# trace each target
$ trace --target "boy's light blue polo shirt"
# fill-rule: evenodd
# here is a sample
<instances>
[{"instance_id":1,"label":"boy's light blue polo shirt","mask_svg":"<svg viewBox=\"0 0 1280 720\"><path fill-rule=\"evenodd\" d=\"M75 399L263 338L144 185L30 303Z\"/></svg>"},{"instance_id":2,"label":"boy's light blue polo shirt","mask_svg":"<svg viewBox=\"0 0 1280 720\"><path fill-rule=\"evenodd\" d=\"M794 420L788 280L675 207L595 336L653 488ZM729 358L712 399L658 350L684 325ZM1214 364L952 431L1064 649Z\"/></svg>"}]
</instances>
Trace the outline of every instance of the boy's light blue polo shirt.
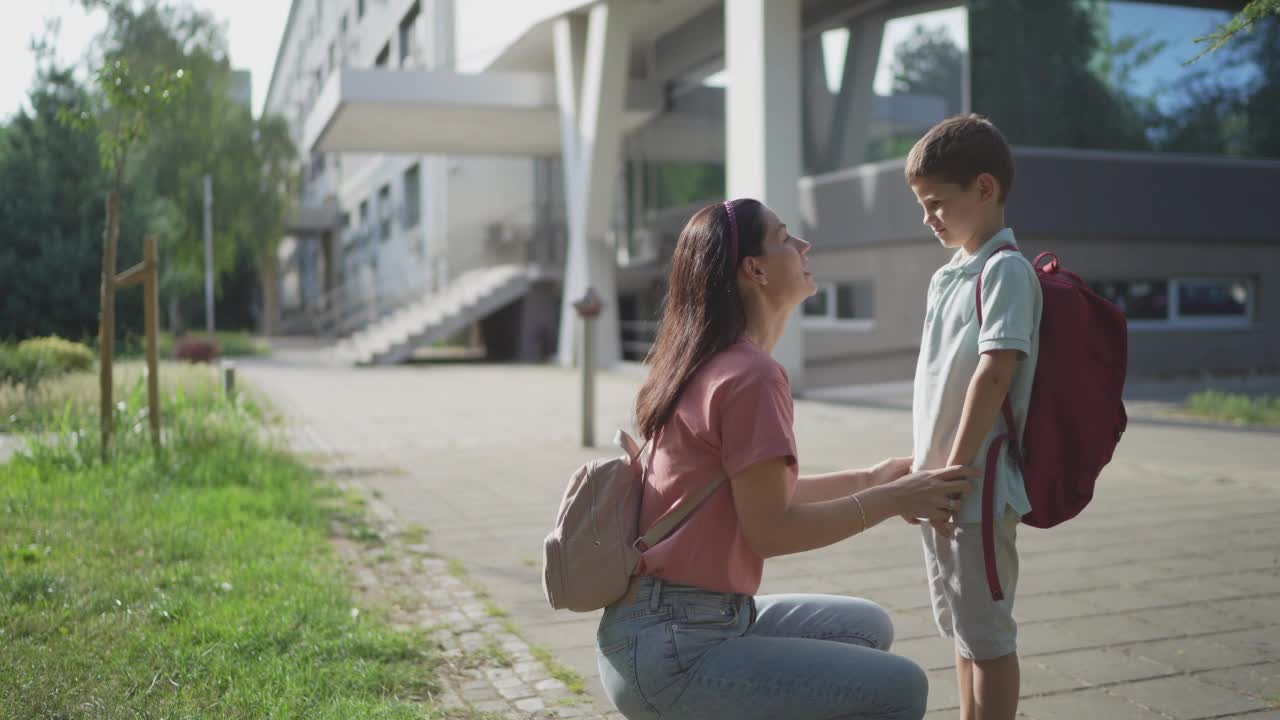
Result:
<instances>
[{"instance_id":1,"label":"boy's light blue polo shirt","mask_svg":"<svg viewBox=\"0 0 1280 720\"><path fill-rule=\"evenodd\" d=\"M1024 427L1039 350L1039 326L1042 310L1042 291L1032 265L1020 252L1006 251L987 261L997 247L1017 244L1011 229L1005 228L992 237L973 255L966 258L962 250L932 276L928 292L927 309L914 383L913 410L914 468L920 470L945 467L957 435L968 389L982 353L994 350L1017 350L1020 360L1010 390L1011 405L1020 430ZM1031 511L1020 470L1006 452L1001 452L996 480L995 515L1001 517L1006 504L1021 515ZM957 523L981 522L981 473L973 492L954 516ZM1006 432L1004 417L999 416L972 463L984 475L988 447L996 437ZM976 285L985 265L983 296L983 322L980 329L976 314Z\"/></svg>"}]
</instances>

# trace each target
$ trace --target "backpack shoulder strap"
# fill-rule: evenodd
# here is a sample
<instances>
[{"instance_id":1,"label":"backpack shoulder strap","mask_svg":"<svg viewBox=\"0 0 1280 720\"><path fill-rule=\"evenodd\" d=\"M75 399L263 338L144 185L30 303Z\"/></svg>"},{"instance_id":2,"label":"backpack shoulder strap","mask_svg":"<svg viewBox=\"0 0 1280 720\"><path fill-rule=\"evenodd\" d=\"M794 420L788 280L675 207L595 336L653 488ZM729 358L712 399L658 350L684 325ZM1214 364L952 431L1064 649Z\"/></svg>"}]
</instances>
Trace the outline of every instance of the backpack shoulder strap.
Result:
<instances>
[{"instance_id":1,"label":"backpack shoulder strap","mask_svg":"<svg viewBox=\"0 0 1280 720\"><path fill-rule=\"evenodd\" d=\"M1019 459L1021 445L1018 428L1016 426L1010 398L1007 394L1002 405L1002 414L1010 435L1009 449L1016 461ZM986 265L1000 253L1007 251L1018 251L1014 245L1006 244L995 249L988 257L982 270L979 274L976 290L976 315L980 327L983 321L982 299L983 277Z\"/></svg>"},{"instance_id":2,"label":"backpack shoulder strap","mask_svg":"<svg viewBox=\"0 0 1280 720\"><path fill-rule=\"evenodd\" d=\"M705 487L696 495L691 498L674 512L661 519L635 541L634 547L642 552L654 546L668 535L704 503L724 482L728 478L722 471ZM656 452L656 435L644 470L645 476L651 471L654 453ZM651 443L645 442L646 447Z\"/></svg>"},{"instance_id":3,"label":"backpack shoulder strap","mask_svg":"<svg viewBox=\"0 0 1280 720\"><path fill-rule=\"evenodd\" d=\"M982 298L983 277L985 273L986 265L1000 253L1007 251L1017 251L1017 247L1007 244L994 249L984 263L983 267L979 272L976 290L976 303L977 319L980 326L983 321Z\"/></svg>"},{"instance_id":4,"label":"backpack shoulder strap","mask_svg":"<svg viewBox=\"0 0 1280 720\"><path fill-rule=\"evenodd\" d=\"M1012 408L1010 396L1007 392L1002 404L1002 413L1007 429L1007 434L997 437L988 448L983 486L981 530L985 572L992 599L999 602L1004 597L998 576L994 546L994 510L995 478L998 459L1002 446L1007 448L1016 462L1020 463L1019 450L1021 443ZM983 277L987 264L1001 252L1018 250L1015 246L1006 244L995 249L987 258L979 274L976 289L976 316L980 327L983 321L982 299Z\"/></svg>"},{"instance_id":5,"label":"backpack shoulder strap","mask_svg":"<svg viewBox=\"0 0 1280 720\"><path fill-rule=\"evenodd\" d=\"M726 479L725 473L719 473L713 481L676 511L661 519L635 542L635 546L642 551L646 550L658 543L668 535L685 520L717 490L721 487Z\"/></svg>"}]
</instances>

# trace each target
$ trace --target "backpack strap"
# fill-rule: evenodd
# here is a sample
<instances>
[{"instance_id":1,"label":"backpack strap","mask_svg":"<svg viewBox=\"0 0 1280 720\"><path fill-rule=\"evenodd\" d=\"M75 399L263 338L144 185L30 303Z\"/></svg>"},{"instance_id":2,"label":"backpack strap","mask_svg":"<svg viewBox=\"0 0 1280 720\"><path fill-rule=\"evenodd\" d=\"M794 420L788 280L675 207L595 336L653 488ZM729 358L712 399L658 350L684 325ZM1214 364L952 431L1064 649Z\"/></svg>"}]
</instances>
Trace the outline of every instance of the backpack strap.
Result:
<instances>
[{"instance_id":1,"label":"backpack strap","mask_svg":"<svg viewBox=\"0 0 1280 720\"><path fill-rule=\"evenodd\" d=\"M712 482L674 511L658 521L646 532L636 539L632 546L643 553L664 539L695 511L723 484L727 477L722 471L714 478ZM646 475L651 469L654 453L656 452L656 435L648 459L643 470ZM634 457L638 458L645 447L651 443L647 440Z\"/></svg>"},{"instance_id":2,"label":"backpack strap","mask_svg":"<svg viewBox=\"0 0 1280 720\"><path fill-rule=\"evenodd\" d=\"M1001 449L1007 444L1009 451L1015 462L1021 464L1019 448L1021 444L1009 396L1007 392L1002 404L1002 414L1008 432L994 439L988 449L983 484L981 531L986 579L993 601L1000 602L1004 597L999 579L995 551L995 516L995 481ZM976 316L980 327L983 322L982 293L983 280L986 264L1001 252L1018 250L1014 245L1002 245L991 252L979 273L976 291Z\"/></svg>"},{"instance_id":3,"label":"backpack strap","mask_svg":"<svg viewBox=\"0 0 1280 720\"><path fill-rule=\"evenodd\" d=\"M1009 451L1016 462L1021 463L1021 442L1019 430L1016 424L1009 395L1007 393L1002 406L1002 413L1009 435ZM980 327L983 322L982 295L983 279L985 268L985 262L983 269L979 274L976 291L976 316ZM1014 245L1004 245L995 249L987 259L987 264L998 254L1007 251L1018 251Z\"/></svg>"},{"instance_id":4,"label":"backpack strap","mask_svg":"<svg viewBox=\"0 0 1280 720\"><path fill-rule=\"evenodd\" d=\"M977 317L980 327L983 322L982 298L983 278L985 271L986 265L1000 253L1007 251L1018 251L1014 245L1007 244L994 249L988 257L979 273L976 291L976 299Z\"/></svg>"},{"instance_id":5,"label":"backpack strap","mask_svg":"<svg viewBox=\"0 0 1280 720\"><path fill-rule=\"evenodd\" d=\"M674 512L661 519L645 533L635 541L634 547L642 552L647 550L665 538L723 485L727 476L722 472L706 487Z\"/></svg>"}]
</instances>

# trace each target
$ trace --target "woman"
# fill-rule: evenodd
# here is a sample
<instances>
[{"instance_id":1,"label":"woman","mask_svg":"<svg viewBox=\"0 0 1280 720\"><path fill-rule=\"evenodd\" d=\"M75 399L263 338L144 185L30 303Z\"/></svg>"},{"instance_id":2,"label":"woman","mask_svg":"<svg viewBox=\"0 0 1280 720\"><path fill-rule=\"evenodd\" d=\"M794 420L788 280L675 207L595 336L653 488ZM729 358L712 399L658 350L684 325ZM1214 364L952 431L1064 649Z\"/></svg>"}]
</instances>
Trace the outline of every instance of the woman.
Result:
<instances>
[{"instance_id":1,"label":"woman","mask_svg":"<svg viewBox=\"0 0 1280 720\"><path fill-rule=\"evenodd\" d=\"M828 546L899 514L944 522L958 499L968 492L970 471L960 468L908 475L909 458L888 459L870 470L798 478L791 391L784 369L769 355L794 311L816 288L806 265L810 244L792 235L774 213L756 200L744 199L707 206L687 222L675 249L663 320L649 361L650 371L637 399L637 428L655 447L645 482L640 527L646 529L724 472L729 478L670 536L646 551L626 596L605 610L598 632L599 666L606 693L627 718L752 719L921 718L926 708L927 680L919 666L887 652L894 631L885 610L867 600L823 595L753 596L760 583L763 559Z\"/></svg>"}]
</instances>

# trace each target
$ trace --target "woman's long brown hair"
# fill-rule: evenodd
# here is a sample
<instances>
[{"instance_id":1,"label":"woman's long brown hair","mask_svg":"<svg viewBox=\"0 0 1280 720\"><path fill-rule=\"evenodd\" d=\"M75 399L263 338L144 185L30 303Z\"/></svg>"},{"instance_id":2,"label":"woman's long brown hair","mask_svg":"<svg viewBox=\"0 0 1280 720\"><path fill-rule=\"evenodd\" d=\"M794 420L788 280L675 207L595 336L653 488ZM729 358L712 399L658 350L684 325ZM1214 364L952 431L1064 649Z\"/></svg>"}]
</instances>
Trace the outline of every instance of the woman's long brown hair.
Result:
<instances>
[{"instance_id":1,"label":"woman's long brown hair","mask_svg":"<svg viewBox=\"0 0 1280 720\"><path fill-rule=\"evenodd\" d=\"M737 285L737 270L742 258L762 254L764 235L763 204L756 200L740 199L731 202L738 235L738 258L733 258L730 214L724 202L703 207L685 225L675 247L667 292L655 343L646 360L650 371L636 399L636 428L644 438L652 439L670 418L686 385L706 360L733 344L740 338L746 327L745 307Z\"/></svg>"}]
</instances>

